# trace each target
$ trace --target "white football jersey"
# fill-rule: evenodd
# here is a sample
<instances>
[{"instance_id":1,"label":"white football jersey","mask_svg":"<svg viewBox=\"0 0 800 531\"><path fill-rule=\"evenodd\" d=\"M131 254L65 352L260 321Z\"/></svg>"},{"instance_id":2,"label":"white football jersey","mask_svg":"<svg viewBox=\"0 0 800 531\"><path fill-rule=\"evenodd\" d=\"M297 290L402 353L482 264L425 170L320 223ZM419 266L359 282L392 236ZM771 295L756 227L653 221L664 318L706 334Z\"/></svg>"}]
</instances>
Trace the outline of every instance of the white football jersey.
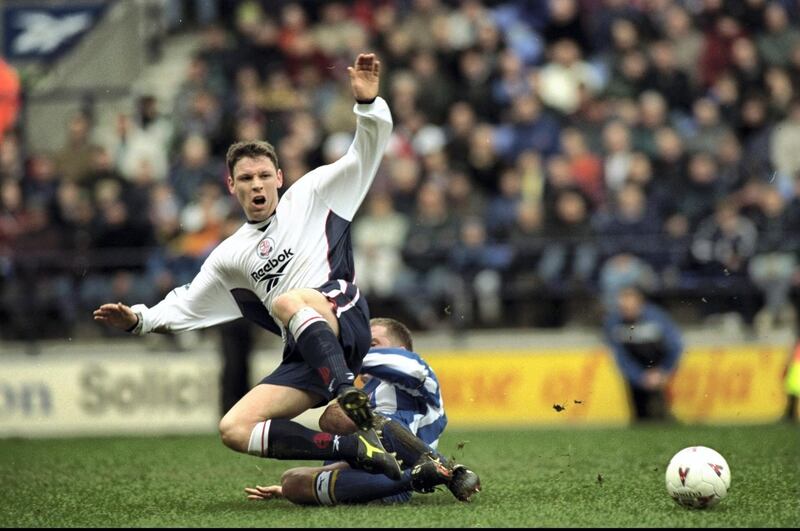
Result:
<instances>
[{"instance_id":1,"label":"white football jersey","mask_svg":"<svg viewBox=\"0 0 800 531\"><path fill-rule=\"evenodd\" d=\"M345 155L335 162L315 169L296 181L281 198L273 215L263 222L247 223L220 244L208 257L191 283L174 289L160 302L151 308L139 303L131 308L140 315L140 323L134 332L140 334L151 332L177 332L209 327L245 316L275 333L282 334L282 324L268 313L275 298L290 289L319 287L328 281L340 279L351 282L355 279L349 225L366 195L377 171L392 130L392 119L387 103L379 96L372 104L355 104L357 128L353 142Z\"/></svg>"}]
</instances>

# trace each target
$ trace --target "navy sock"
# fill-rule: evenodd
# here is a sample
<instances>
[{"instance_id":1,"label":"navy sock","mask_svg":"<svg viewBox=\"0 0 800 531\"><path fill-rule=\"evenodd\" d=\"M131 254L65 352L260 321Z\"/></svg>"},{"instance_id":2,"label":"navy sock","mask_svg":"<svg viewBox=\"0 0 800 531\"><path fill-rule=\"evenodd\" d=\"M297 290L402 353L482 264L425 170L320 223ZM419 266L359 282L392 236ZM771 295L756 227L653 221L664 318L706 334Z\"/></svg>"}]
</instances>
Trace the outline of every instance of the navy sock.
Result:
<instances>
[{"instance_id":1,"label":"navy sock","mask_svg":"<svg viewBox=\"0 0 800 531\"><path fill-rule=\"evenodd\" d=\"M307 363L318 371L330 394L327 399L331 398L337 394L339 389L342 385L353 385L355 376L346 363L343 350L336 336L328 323L324 321L318 321L306 327L295 339L298 349Z\"/></svg>"},{"instance_id":2,"label":"navy sock","mask_svg":"<svg viewBox=\"0 0 800 531\"><path fill-rule=\"evenodd\" d=\"M353 459L357 456L358 446L358 438L354 435L337 435L311 430L291 420L279 419L272 419L269 426L267 450L267 457L282 459L317 460L344 460Z\"/></svg>"},{"instance_id":3,"label":"navy sock","mask_svg":"<svg viewBox=\"0 0 800 531\"><path fill-rule=\"evenodd\" d=\"M338 503L362 503L380 499L391 496L395 498L391 501L407 501L410 497L411 472L407 469L400 480L393 480L381 474L372 474L362 470L346 469L320 472L314 477L315 493L318 503L325 505L334 505Z\"/></svg>"}]
</instances>

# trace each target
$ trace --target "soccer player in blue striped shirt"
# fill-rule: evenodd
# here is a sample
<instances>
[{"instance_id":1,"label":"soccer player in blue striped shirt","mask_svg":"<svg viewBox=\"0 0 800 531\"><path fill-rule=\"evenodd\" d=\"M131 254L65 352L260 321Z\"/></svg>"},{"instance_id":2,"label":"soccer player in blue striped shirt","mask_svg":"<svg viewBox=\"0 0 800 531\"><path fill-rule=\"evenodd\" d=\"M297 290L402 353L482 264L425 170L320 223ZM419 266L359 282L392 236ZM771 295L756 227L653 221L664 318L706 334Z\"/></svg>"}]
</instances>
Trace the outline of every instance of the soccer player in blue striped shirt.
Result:
<instances>
[{"instance_id":1,"label":"soccer player in blue striped shirt","mask_svg":"<svg viewBox=\"0 0 800 531\"><path fill-rule=\"evenodd\" d=\"M376 318L371 320L372 347L364 358L360 375L375 414L383 445L389 451L394 452L404 471L399 481L353 468L346 462L327 462L325 466L292 468L283 474L280 485L244 489L250 499L259 500L284 497L297 504L335 505L339 503L363 503L375 500L387 502L405 502L411 498L411 492L433 492L436 485L446 485L459 500L466 501L481 488L478 476L463 465L452 464L435 450L447 420L438 381L432 369L413 349L411 334L406 326L394 319ZM320 428L327 433L345 434L353 432L357 427L334 402L320 417Z\"/></svg>"}]
</instances>

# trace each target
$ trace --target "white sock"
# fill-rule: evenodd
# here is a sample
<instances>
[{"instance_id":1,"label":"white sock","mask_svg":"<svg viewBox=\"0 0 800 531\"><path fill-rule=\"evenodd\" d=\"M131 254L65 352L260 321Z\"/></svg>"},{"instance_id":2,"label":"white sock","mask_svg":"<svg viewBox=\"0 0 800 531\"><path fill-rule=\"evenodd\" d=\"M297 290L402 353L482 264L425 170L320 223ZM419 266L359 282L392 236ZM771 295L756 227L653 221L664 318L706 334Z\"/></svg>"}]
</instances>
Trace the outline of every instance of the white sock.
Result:
<instances>
[{"instance_id":1,"label":"white sock","mask_svg":"<svg viewBox=\"0 0 800 531\"><path fill-rule=\"evenodd\" d=\"M314 309L310 307L303 307L291 317L288 324L288 328L295 340L299 338L300 334L311 325L317 322L326 322L322 315Z\"/></svg>"},{"instance_id":2,"label":"white sock","mask_svg":"<svg viewBox=\"0 0 800 531\"><path fill-rule=\"evenodd\" d=\"M248 454L264 457L267 455L267 447L269 427L271 420L266 420L256 424L251 433L251 434L248 446Z\"/></svg>"}]
</instances>

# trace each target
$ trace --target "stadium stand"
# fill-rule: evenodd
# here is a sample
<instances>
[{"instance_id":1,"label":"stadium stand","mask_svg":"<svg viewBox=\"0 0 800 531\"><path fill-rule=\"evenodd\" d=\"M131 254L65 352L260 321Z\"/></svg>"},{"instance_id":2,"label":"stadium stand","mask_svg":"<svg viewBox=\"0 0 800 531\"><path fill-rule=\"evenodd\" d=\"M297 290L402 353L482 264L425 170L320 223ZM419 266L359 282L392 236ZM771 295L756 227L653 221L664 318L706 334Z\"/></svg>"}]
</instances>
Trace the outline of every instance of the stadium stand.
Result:
<instances>
[{"instance_id":1,"label":"stadium stand","mask_svg":"<svg viewBox=\"0 0 800 531\"><path fill-rule=\"evenodd\" d=\"M358 271L375 315L394 316L419 328L454 330L497 326L558 327L577 322L599 324L604 304L623 286L634 282L683 321L737 319L760 332L794 322L800 289L800 24L795 2L621 2L614 0L486 1L402 0L339 2L206 0L195 2L108 2L107 14L83 39L106 39L125 26L139 27L134 46L107 45L108 71L96 66L78 86L67 74L42 78L20 63L22 108L13 122L10 69L0 63L0 330L4 340L105 334L85 317L102 300L154 303L175 285L189 281L210 249L241 219L224 186L224 150L235 140L262 138L275 143L288 182L344 153L353 127L345 68L359 50L376 51L386 72L383 91L395 118L394 135L370 196L352 225ZM117 48L132 55L123 69L112 54ZM124 3L133 19L109 16ZM80 58L80 43L61 63Z\"/></svg>"}]
</instances>

